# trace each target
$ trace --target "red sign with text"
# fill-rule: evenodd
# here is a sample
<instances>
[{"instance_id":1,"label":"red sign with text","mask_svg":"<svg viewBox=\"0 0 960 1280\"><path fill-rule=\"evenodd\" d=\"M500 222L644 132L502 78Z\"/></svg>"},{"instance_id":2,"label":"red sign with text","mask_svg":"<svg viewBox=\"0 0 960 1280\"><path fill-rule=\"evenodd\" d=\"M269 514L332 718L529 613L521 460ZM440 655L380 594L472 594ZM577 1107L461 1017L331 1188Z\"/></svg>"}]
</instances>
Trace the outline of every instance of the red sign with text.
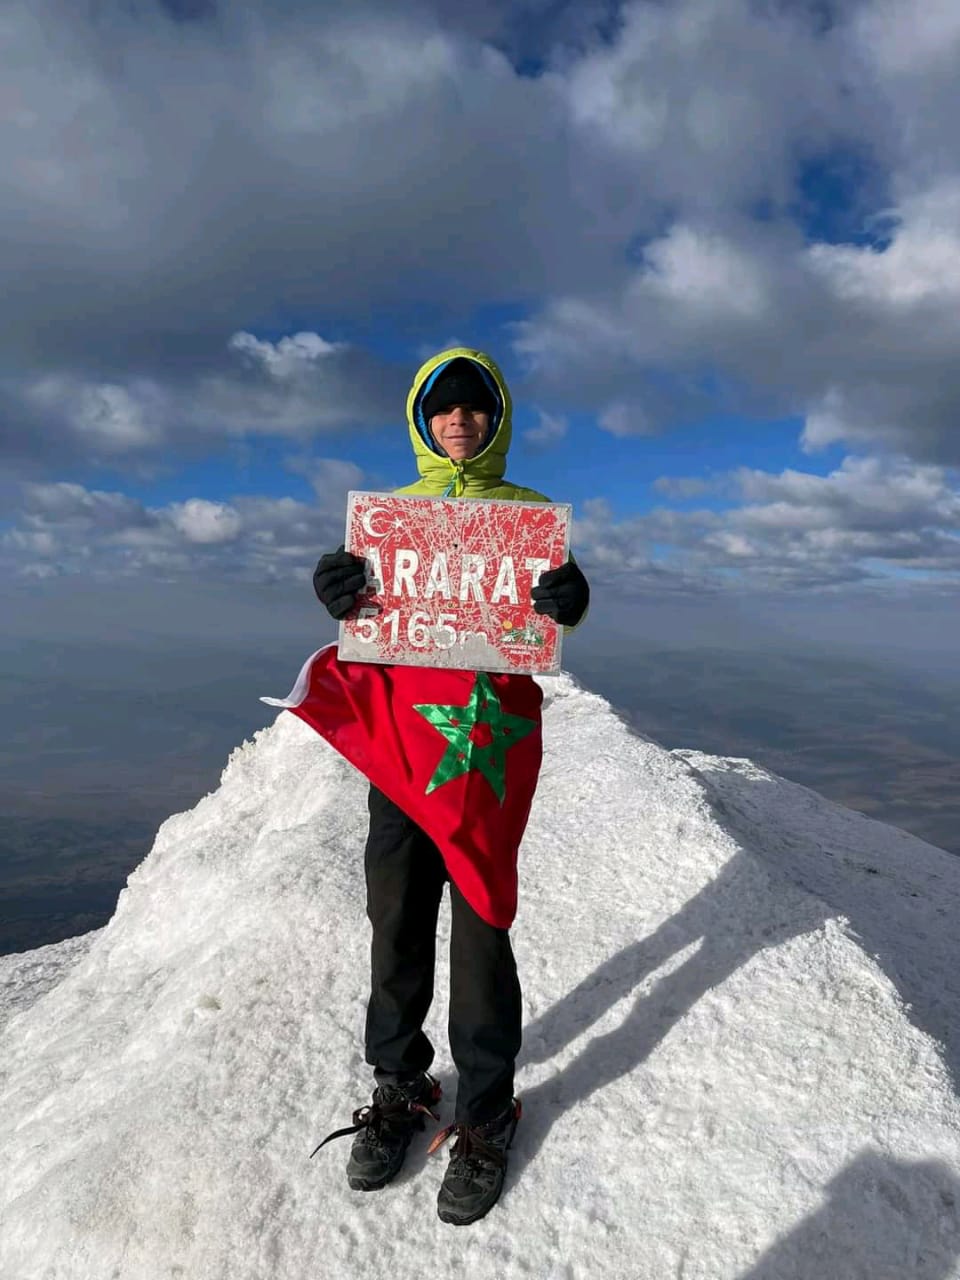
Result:
<instances>
[{"instance_id":1,"label":"red sign with text","mask_svg":"<svg viewBox=\"0 0 960 1280\"><path fill-rule=\"evenodd\" d=\"M400 497L389 493L352 491L348 496L346 548L367 560L367 584L355 611L340 624L338 656L344 660L505 672L556 673L560 670L562 629L553 620L533 611L530 593L544 571L560 566L569 556L570 504L525 503L477 499Z\"/></svg>"}]
</instances>

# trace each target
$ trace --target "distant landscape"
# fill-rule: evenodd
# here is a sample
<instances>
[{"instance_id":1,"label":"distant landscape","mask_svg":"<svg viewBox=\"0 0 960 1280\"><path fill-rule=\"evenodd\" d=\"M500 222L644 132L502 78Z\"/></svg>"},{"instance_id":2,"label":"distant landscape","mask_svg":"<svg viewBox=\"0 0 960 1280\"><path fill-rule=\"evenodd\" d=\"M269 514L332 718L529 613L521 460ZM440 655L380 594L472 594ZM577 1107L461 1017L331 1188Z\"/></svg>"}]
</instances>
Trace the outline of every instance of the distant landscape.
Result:
<instances>
[{"instance_id":1,"label":"distant landscape","mask_svg":"<svg viewBox=\"0 0 960 1280\"><path fill-rule=\"evenodd\" d=\"M580 664L584 681L610 698L635 728L669 748L691 748L718 755L747 757L776 773L880 821L897 826L952 853L960 854L960 682L905 672L892 665L857 660L703 650L695 652L651 651L640 653L628 672L616 675L585 658Z\"/></svg>"},{"instance_id":2,"label":"distant landscape","mask_svg":"<svg viewBox=\"0 0 960 1280\"><path fill-rule=\"evenodd\" d=\"M30 674L11 654L0 659L0 703L6 726L0 760L0 953L27 950L96 928L108 921L128 874L145 856L164 817L190 807L217 785L229 752L275 716L257 697L287 693L304 654L294 644L268 659L201 649L191 655L187 680L182 661L118 654L109 664L110 677L78 687L70 675L86 661L82 650L48 648L44 678L37 678L37 650L29 655ZM743 756L836 801L960 855L960 682L904 671L888 663L798 655L642 648L626 664L600 652L571 652L571 668L581 682L606 696L634 728L668 748L692 748L719 755Z\"/></svg>"}]
</instances>

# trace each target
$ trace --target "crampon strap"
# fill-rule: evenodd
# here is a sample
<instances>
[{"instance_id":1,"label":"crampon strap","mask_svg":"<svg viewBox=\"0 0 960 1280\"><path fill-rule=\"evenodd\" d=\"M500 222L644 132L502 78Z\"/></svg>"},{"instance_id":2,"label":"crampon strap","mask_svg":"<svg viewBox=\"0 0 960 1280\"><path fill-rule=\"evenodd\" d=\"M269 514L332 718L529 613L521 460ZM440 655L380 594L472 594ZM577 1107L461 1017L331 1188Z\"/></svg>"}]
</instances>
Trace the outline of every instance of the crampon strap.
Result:
<instances>
[{"instance_id":1,"label":"crampon strap","mask_svg":"<svg viewBox=\"0 0 960 1280\"><path fill-rule=\"evenodd\" d=\"M379 1131L384 1119L403 1114L422 1113L436 1120L440 1119L429 1107L421 1103L404 1100L394 1102L367 1105L354 1111L352 1116L353 1124L328 1134L314 1150L309 1158L313 1158L322 1147L332 1140L356 1133L363 1129L372 1128L375 1133Z\"/></svg>"},{"instance_id":2,"label":"crampon strap","mask_svg":"<svg viewBox=\"0 0 960 1280\"><path fill-rule=\"evenodd\" d=\"M478 1130L484 1126L470 1126L464 1123L450 1125L437 1133L428 1148L428 1155L433 1154L452 1136L457 1136L452 1155L464 1159L476 1156L501 1166L506 1164L506 1155L504 1151L484 1139ZM520 1118L520 1106L518 1102L516 1116Z\"/></svg>"}]
</instances>

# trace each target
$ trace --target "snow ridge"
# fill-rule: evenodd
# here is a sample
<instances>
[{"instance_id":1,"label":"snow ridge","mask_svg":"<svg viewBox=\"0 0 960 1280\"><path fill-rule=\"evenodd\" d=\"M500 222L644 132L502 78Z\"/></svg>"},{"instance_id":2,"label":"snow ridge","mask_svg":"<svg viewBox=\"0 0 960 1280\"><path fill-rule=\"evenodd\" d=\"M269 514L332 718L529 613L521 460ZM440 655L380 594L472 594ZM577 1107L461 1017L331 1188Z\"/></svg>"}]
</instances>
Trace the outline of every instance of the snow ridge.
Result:
<instances>
[{"instance_id":1,"label":"snow ridge","mask_svg":"<svg viewBox=\"0 0 960 1280\"><path fill-rule=\"evenodd\" d=\"M459 1232L438 1222L433 1205L442 1165L416 1145L396 1185L368 1197L348 1191L336 1145L307 1160L319 1136L347 1121L369 1090L362 1043L368 937L361 890L366 784L305 725L287 713L231 754L217 791L161 826L151 853L131 876L111 922L94 937L12 959L0 971L7 1024L0 1047L0 1275L11 1280L155 1280L162 1276L284 1280L316 1275L421 1277L426 1256L434 1273L483 1277L636 1277L728 1280L791 1277L945 1280L960 1275L960 1105L956 1096L958 995L947 942L960 891L960 862L744 762L666 749L626 728L604 701L565 676L544 680L546 760L521 858L521 904L514 934L528 1017L517 1085L525 1102L503 1201L484 1221ZM437 1048L436 1071L452 1095L453 1073L445 1041L446 971L442 963L427 1029Z\"/></svg>"}]
</instances>

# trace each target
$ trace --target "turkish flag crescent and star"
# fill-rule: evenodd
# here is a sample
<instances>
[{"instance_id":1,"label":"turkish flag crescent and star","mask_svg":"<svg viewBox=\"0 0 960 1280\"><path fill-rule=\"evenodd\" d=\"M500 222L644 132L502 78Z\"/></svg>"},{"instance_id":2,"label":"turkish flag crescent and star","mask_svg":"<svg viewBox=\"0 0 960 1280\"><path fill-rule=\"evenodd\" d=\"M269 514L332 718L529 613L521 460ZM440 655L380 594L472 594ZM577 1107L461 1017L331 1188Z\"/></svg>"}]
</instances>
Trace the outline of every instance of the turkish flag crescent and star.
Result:
<instances>
[{"instance_id":1,"label":"turkish flag crescent and star","mask_svg":"<svg viewBox=\"0 0 960 1280\"><path fill-rule=\"evenodd\" d=\"M318 650L306 662L288 699L261 698L270 705L285 707L306 722L419 825L437 846L453 882L480 917L498 929L511 926L517 909L517 854L536 788L542 754L541 688L529 675L339 661L335 643Z\"/></svg>"}]
</instances>

